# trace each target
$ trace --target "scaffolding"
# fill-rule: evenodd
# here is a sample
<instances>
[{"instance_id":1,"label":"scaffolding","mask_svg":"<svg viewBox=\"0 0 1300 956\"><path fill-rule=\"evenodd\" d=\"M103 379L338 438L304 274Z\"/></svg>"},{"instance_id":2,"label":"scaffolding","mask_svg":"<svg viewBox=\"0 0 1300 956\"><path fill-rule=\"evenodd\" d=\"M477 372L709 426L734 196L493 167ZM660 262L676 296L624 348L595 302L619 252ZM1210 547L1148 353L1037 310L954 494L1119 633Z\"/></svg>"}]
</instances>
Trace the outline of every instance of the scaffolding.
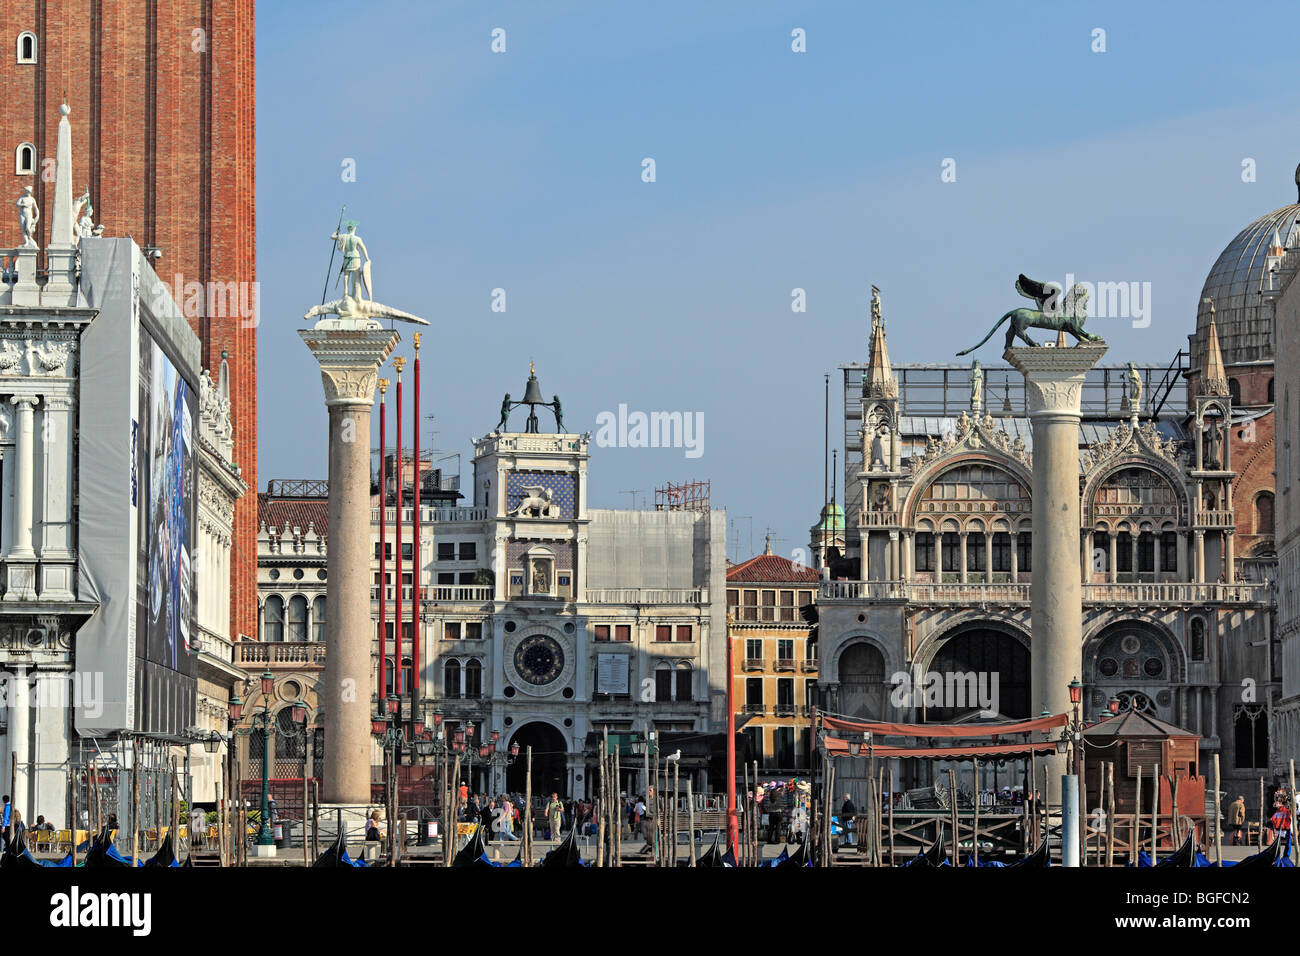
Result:
<instances>
[{"instance_id":1,"label":"scaffolding","mask_svg":"<svg viewBox=\"0 0 1300 956\"><path fill-rule=\"evenodd\" d=\"M711 482L706 480L678 484L670 483L655 489L655 511L688 511L704 514L710 513L710 496Z\"/></svg>"}]
</instances>

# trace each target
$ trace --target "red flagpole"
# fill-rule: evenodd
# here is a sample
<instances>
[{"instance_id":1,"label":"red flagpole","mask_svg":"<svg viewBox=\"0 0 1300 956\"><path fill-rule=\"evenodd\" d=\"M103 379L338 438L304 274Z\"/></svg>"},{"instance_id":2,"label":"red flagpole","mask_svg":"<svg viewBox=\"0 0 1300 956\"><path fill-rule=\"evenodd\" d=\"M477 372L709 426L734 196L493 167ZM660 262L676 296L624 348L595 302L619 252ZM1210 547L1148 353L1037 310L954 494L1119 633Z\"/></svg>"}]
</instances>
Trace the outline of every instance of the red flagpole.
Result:
<instances>
[{"instance_id":1,"label":"red flagpole","mask_svg":"<svg viewBox=\"0 0 1300 956\"><path fill-rule=\"evenodd\" d=\"M420 333L414 333L414 364L413 428L414 488L413 541L413 586L411 612L412 626L412 654L413 658L411 718L413 722L417 719L419 686L421 669L420 646L420 605L422 566L421 545L420 492L422 480L421 470L419 428L420 416Z\"/></svg>"},{"instance_id":2,"label":"red flagpole","mask_svg":"<svg viewBox=\"0 0 1300 956\"><path fill-rule=\"evenodd\" d=\"M384 715L387 711L386 700L386 587L387 583L386 570L386 394L388 379L379 379L378 386L381 394L380 405L380 421L379 502L380 540L379 560L379 683L377 696L380 702L379 712Z\"/></svg>"},{"instance_id":3,"label":"red flagpole","mask_svg":"<svg viewBox=\"0 0 1300 956\"><path fill-rule=\"evenodd\" d=\"M396 543L395 547L396 583L394 620L395 624L394 650L395 656L395 693L399 698L405 693L405 683L402 662L402 569L403 565L402 542L403 475L402 419L402 389L401 374L407 359L399 356L393 360L396 371L396 453L395 464L396 486Z\"/></svg>"},{"instance_id":4,"label":"red flagpole","mask_svg":"<svg viewBox=\"0 0 1300 956\"><path fill-rule=\"evenodd\" d=\"M728 811L727 816L728 838L729 846L739 862L740 856L738 818L736 792L735 692L734 637L727 633L726 676L727 739L726 743Z\"/></svg>"}]
</instances>

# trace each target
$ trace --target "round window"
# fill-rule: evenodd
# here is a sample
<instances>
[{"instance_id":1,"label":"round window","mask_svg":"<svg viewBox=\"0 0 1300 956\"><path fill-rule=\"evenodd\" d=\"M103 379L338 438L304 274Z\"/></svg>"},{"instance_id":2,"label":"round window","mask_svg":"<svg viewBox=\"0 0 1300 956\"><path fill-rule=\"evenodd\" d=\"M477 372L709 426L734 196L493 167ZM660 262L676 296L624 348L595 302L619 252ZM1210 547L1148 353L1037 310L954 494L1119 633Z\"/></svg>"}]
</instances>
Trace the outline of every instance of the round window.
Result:
<instances>
[{"instance_id":1,"label":"round window","mask_svg":"<svg viewBox=\"0 0 1300 956\"><path fill-rule=\"evenodd\" d=\"M274 568L269 571L269 575L270 579L274 580L278 580L280 577L280 570Z\"/></svg>"},{"instance_id":2,"label":"round window","mask_svg":"<svg viewBox=\"0 0 1300 956\"><path fill-rule=\"evenodd\" d=\"M318 569L317 574L318 579L323 581L327 579L327 573L326 569Z\"/></svg>"},{"instance_id":3,"label":"round window","mask_svg":"<svg viewBox=\"0 0 1300 956\"><path fill-rule=\"evenodd\" d=\"M513 687L508 685L503 688L503 694L508 698L513 698L516 694L516 689Z\"/></svg>"},{"instance_id":4,"label":"round window","mask_svg":"<svg viewBox=\"0 0 1300 956\"><path fill-rule=\"evenodd\" d=\"M512 621L508 621L504 623L504 628L507 633L515 632L516 627L516 623Z\"/></svg>"},{"instance_id":5,"label":"round window","mask_svg":"<svg viewBox=\"0 0 1300 956\"><path fill-rule=\"evenodd\" d=\"M1164 663L1159 657L1150 657L1145 660L1143 668L1147 676L1154 678L1158 677L1163 673Z\"/></svg>"},{"instance_id":6,"label":"round window","mask_svg":"<svg viewBox=\"0 0 1300 956\"><path fill-rule=\"evenodd\" d=\"M562 692L562 696L566 699L572 699L574 695L574 692L572 688L566 688Z\"/></svg>"},{"instance_id":7,"label":"round window","mask_svg":"<svg viewBox=\"0 0 1300 956\"><path fill-rule=\"evenodd\" d=\"M1118 663L1112 658L1107 657L1100 660L1098 664L1098 672L1104 677L1109 678L1115 676L1118 672Z\"/></svg>"},{"instance_id":8,"label":"round window","mask_svg":"<svg viewBox=\"0 0 1300 956\"><path fill-rule=\"evenodd\" d=\"M569 622L564 624L564 631L567 633L573 633L575 628L573 623Z\"/></svg>"},{"instance_id":9,"label":"round window","mask_svg":"<svg viewBox=\"0 0 1300 956\"><path fill-rule=\"evenodd\" d=\"M297 580L301 580L304 576L304 572L302 568L296 568L293 572L293 577Z\"/></svg>"}]
</instances>

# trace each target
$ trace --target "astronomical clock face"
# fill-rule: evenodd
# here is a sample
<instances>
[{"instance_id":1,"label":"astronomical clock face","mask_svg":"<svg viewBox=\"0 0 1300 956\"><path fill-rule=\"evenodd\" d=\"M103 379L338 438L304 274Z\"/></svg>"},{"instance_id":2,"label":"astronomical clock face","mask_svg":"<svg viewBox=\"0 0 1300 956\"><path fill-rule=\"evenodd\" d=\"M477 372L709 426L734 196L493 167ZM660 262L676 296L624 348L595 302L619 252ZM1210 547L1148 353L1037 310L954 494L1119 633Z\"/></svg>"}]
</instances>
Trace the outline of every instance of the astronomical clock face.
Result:
<instances>
[{"instance_id":1,"label":"astronomical clock face","mask_svg":"<svg viewBox=\"0 0 1300 956\"><path fill-rule=\"evenodd\" d=\"M516 647L513 658L514 668L523 679L532 685L540 687L551 683L559 677L564 669L565 661L564 650L556 640L544 634L533 634L523 638Z\"/></svg>"}]
</instances>

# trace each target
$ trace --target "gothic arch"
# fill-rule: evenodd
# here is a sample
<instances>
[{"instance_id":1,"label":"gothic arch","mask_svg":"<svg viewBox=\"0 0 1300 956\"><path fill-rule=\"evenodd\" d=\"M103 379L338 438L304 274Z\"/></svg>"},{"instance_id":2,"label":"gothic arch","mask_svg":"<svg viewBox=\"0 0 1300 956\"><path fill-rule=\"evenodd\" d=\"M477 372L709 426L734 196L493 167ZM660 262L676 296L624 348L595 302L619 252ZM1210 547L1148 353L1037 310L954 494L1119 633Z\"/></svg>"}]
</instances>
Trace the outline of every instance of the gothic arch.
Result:
<instances>
[{"instance_id":1,"label":"gothic arch","mask_svg":"<svg viewBox=\"0 0 1300 956\"><path fill-rule=\"evenodd\" d=\"M1187 487L1182 474L1174 464L1166 460L1146 455L1125 455L1105 462L1102 466L1089 473L1083 486L1081 515L1083 528L1088 531L1102 525L1113 531L1118 530L1120 524L1133 519L1107 519L1096 515L1096 496L1106 481L1122 470L1132 468L1149 470L1165 480L1170 487L1176 500L1176 514L1172 516L1142 516L1153 519L1169 517L1177 527L1185 527L1189 524L1190 504Z\"/></svg>"},{"instance_id":2,"label":"gothic arch","mask_svg":"<svg viewBox=\"0 0 1300 956\"><path fill-rule=\"evenodd\" d=\"M918 517L916 510L925 492L948 472L961 466L982 465L1003 471L1032 494L1032 476L1022 463L1010 456L991 450L972 451L965 450L946 457L942 457L932 464L925 465L915 476L902 504L903 526L914 525Z\"/></svg>"},{"instance_id":3,"label":"gothic arch","mask_svg":"<svg viewBox=\"0 0 1300 956\"><path fill-rule=\"evenodd\" d=\"M1125 617L1107 615L1086 625L1082 643L1082 662L1086 673L1093 674L1098 651L1103 641L1110 636L1110 632L1126 625L1144 629L1152 633L1169 658L1171 672L1168 676L1170 683L1181 683L1186 681L1187 669L1187 655L1177 635L1161 621L1148 614L1124 610ZM1208 616L1206 622L1206 634L1207 648L1212 646L1213 640Z\"/></svg>"}]
</instances>

